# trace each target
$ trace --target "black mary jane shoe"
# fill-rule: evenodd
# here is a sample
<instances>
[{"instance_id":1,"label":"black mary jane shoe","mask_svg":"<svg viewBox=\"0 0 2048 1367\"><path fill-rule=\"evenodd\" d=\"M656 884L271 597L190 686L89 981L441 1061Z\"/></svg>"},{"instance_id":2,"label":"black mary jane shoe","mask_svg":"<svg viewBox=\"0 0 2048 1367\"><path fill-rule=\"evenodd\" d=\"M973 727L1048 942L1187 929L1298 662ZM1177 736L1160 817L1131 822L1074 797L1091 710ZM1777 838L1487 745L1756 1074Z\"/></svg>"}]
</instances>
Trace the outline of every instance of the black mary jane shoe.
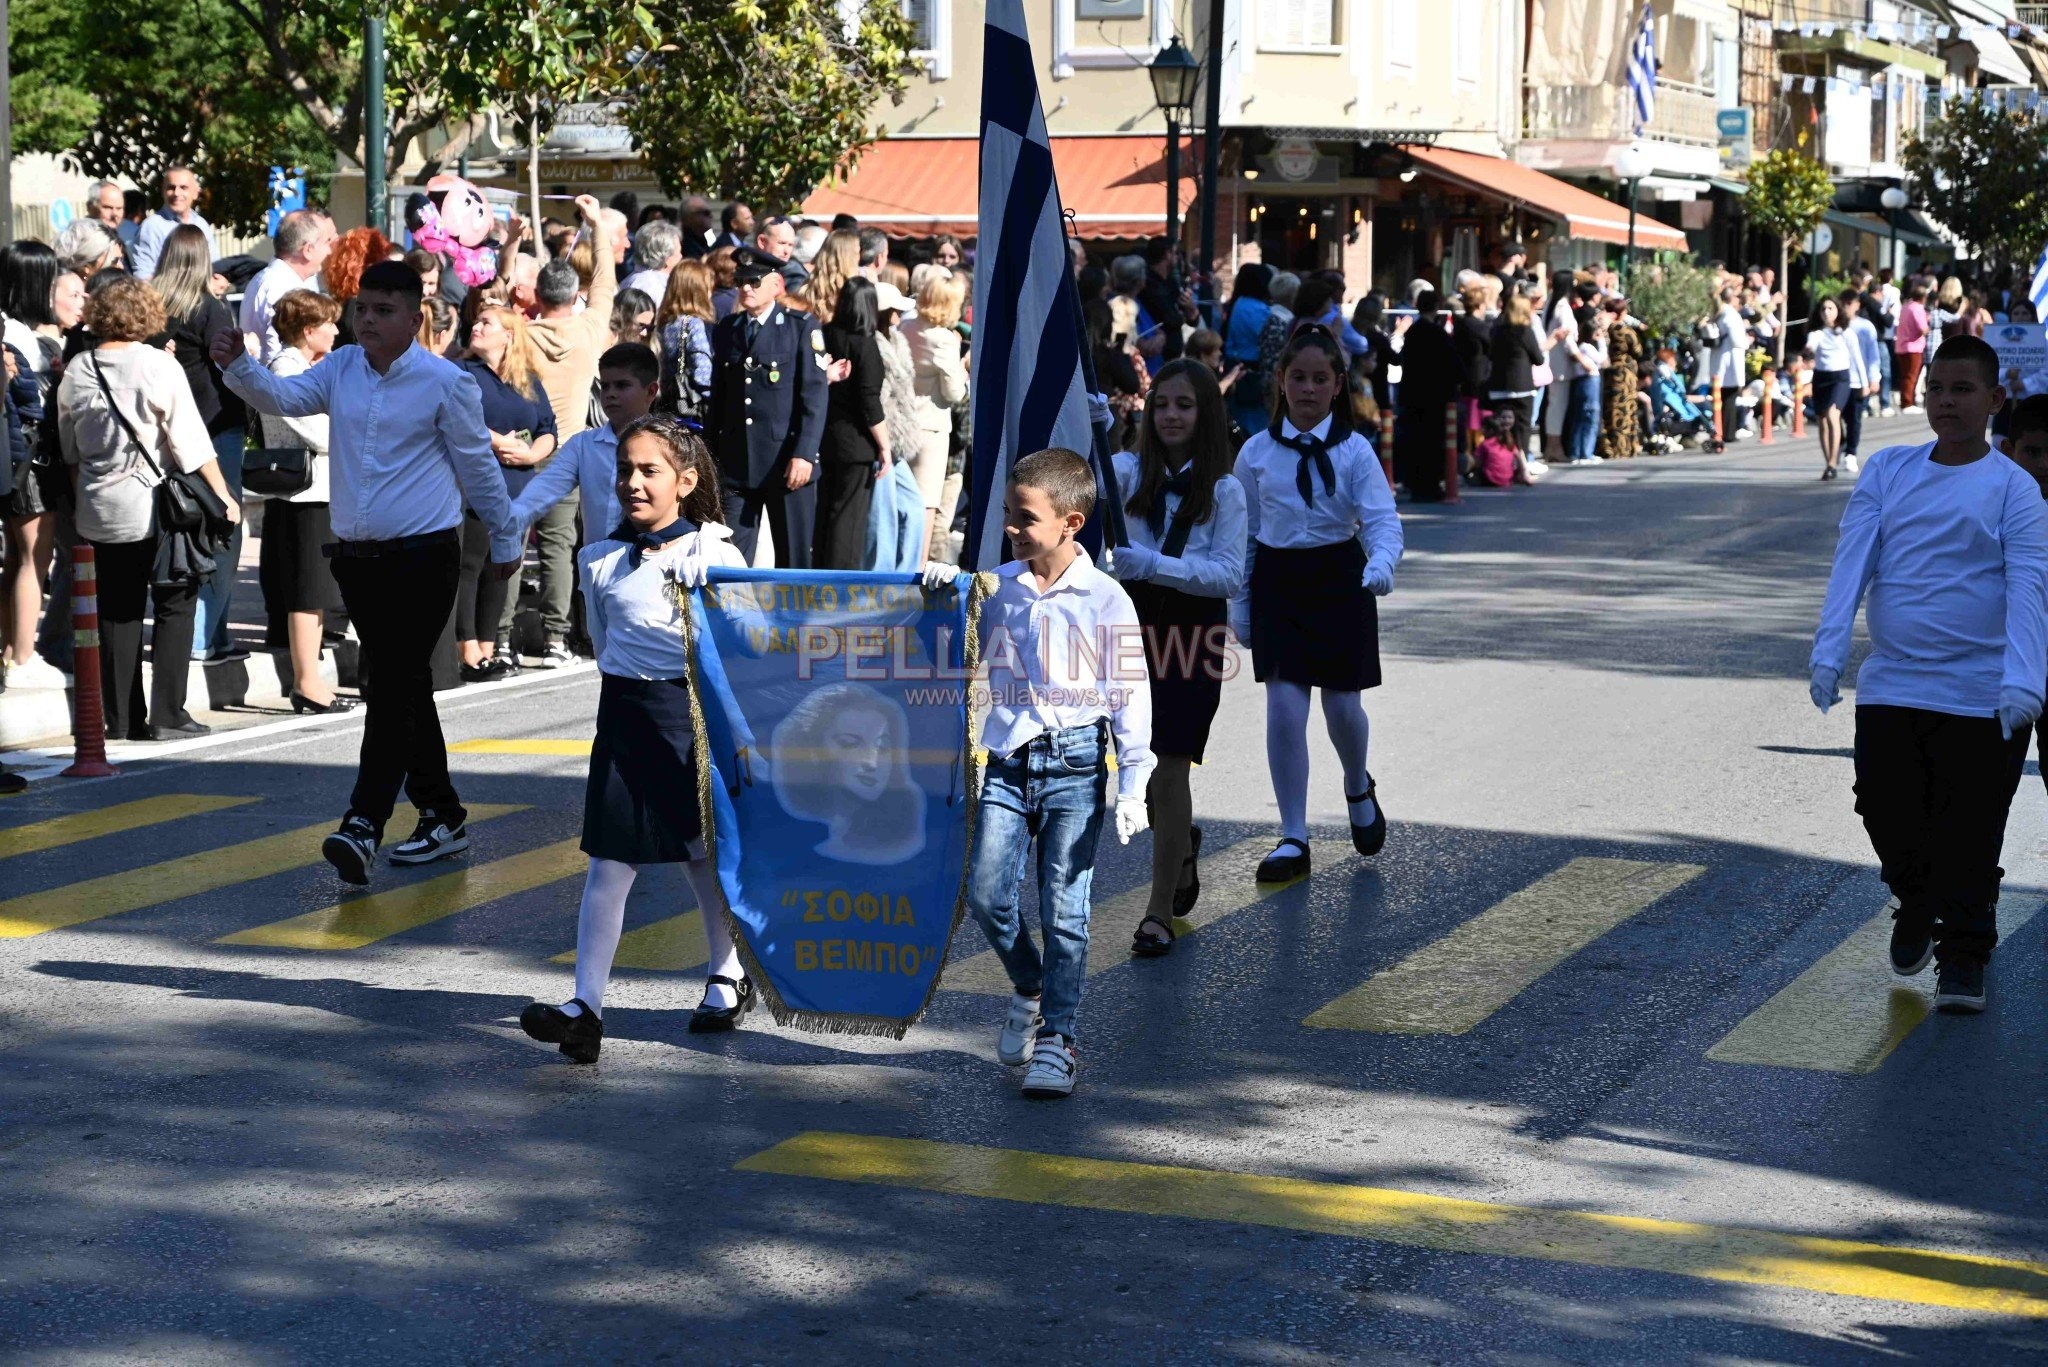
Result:
<instances>
[{"instance_id":1,"label":"black mary jane shoe","mask_svg":"<svg viewBox=\"0 0 2048 1367\"><path fill-rule=\"evenodd\" d=\"M736 1029L754 1002L756 993L751 980L746 978L736 979L723 975L712 975L707 978L707 999L697 1007L689 1022L688 1029L690 1033L712 1033L727 1032ZM723 984L733 989L736 995L736 1004L730 1007L715 1007L708 1004L708 984Z\"/></svg>"},{"instance_id":2,"label":"black mary jane shoe","mask_svg":"<svg viewBox=\"0 0 2048 1367\"><path fill-rule=\"evenodd\" d=\"M1387 824L1383 808L1377 803L1376 784L1368 774L1368 786L1364 793L1359 795L1346 795L1347 804L1371 800L1375 802L1375 813L1372 822L1362 827L1354 823L1350 828L1355 851L1368 858L1379 853L1385 844Z\"/></svg>"},{"instance_id":3,"label":"black mary jane shoe","mask_svg":"<svg viewBox=\"0 0 2048 1367\"><path fill-rule=\"evenodd\" d=\"M573 1062L583 1064L595 1063L599 1057L603 1035L602 1019L578 998L572 1001L581 1008L581 1014L571 1017L562 1008L549 1004L536 1002L523 1009L520 1016L520 1026L530 1037L542 1042L558 1044L560 1052Z\"/></svg>"},{"instance_id":4,"label":"black mary jane shoe","mask_svg":"<svg viewBox=\"0 0 2048 1367\"><path fill-rule=\"evenodd\" d=\"M1191 844L1183 865L1184 883L1174 892L1172 904L1174 916L1185 917L1195 906L1200 894L1200 882L1198 860L1202 845L1202 827L1193 824L1190 828Z\"/></svg>"},{"instance_id":5,"label":"black mary jane shoe","mask_svg":"<svg viewBox=\"0 0 2048 1367\"><path fill-rule=\"evenodd\" d=\"M1262 884L1287 883L1306 876L1311 872L1310 852L1305 842L1292 838L1283 838L1276 847L1259 865L1255 874L1255 881Z\"/></svg>"},{"instance_id":6,"label":"black mary jane shoe","mask_svg":"<svg viewBox=\"0 0 2048 1367\"><path fill-rule=\"evenodd\" d=\"M1133 940L1130 953L1135 957L1155 958L1165 956L1171 952L1177 937L1171 925L1155 916L1146 916L1140 923ZM1147 928L1157 928L1164 931L1163 937L1155 931Z\"/></svg>"}]
</instances>

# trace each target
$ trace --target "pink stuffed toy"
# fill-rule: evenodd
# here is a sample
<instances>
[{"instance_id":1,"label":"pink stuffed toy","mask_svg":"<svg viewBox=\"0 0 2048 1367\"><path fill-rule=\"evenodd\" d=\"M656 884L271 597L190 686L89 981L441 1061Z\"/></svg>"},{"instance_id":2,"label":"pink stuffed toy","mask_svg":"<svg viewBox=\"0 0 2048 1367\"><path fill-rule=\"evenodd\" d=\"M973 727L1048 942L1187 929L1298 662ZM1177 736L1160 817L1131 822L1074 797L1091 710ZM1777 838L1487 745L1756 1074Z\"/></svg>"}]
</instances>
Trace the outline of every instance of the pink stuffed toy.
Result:
<instances>
[{"instance_id":1,"label":"pink stuffed toy","mask_svg":"<svg viewBox=\"0 0 2048 1367\"><path fill-rule=\"evenodd\" d=\"M420 224L413 230L416 243L427 250L451 258L456 276L466 284L476 288L493 282L497 273L497 251L487 243L495 220L488 202L478 188L459 176L444 174L433 177L426 186L427 203L419 209Z\"/></svg>"}]
</instances>

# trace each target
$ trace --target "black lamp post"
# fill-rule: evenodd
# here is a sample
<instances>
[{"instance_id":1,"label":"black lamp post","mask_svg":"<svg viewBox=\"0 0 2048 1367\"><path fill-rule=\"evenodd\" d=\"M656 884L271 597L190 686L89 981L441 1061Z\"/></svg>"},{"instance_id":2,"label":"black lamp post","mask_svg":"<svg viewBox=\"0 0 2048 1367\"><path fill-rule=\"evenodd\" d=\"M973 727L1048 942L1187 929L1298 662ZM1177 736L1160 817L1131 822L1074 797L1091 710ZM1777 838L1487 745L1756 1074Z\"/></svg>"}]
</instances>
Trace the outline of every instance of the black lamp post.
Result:
<instances>
[{"instance_id":1,"label":"black lamp post","mask_svg":"<svg viewBox=\"0 0 2048 1367\"><path fill-rule=\"evenodd\" d=\"M1173 254L1175 284L1179 283L1179 214L1178 193L1181 126L1190 117L1201 67L1176 34L1147 66L1156 102L1165 117L1167 129L1166 154L1167 197L1165 224L1168 242Z\"/></svg>"}]
</instances>

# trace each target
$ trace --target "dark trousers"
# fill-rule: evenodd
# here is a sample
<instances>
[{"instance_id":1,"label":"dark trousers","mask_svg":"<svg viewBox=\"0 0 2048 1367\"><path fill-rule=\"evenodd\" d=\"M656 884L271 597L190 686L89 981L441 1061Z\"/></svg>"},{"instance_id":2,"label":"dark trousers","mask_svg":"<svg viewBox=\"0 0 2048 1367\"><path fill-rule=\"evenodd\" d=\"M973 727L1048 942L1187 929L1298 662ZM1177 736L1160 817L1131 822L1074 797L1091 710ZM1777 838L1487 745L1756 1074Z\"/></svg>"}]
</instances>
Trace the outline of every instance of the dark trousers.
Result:
<instances>
[{"instance_id":1,"label":"dark trousers","mask_svg":"<svg viewBox=\"0 0 2048 1367\"><path fill-rule=\"evenodd\" d=\"M367 819L381 831L392 812L401 787L416 807L455 826L466 816L449 776L446 748L433 698L432 655L453 610L463 550L455 529L429 542L376 556L336 556L331 565L359 637L366 721L349 811Z\"/></svg>"},{"instance_id":2,"label":"dark trousers","mask_svg":"<svg viewBox=\"0 0 2048 1367\"><path fill-rule=\"evenodd\" d=\"M101 683L107 737L116 740L146 737L148 725L173 726L190 720L185 703L199 585L151 586L158 541L155 535L138 542L95 544L101 651ZM146 607L153 604L152 658L156 665L147 710L142 682L142 641Z\"/></svg>"},{"instance_id":3,"label":"dark trousers","mask_svg":"<svg viewBox=\"0 0 2048 1367\"><path fill-rule=\"evenodd\" d=\"M1863 390L1852 387L1850 399L1844 411L1843 443L1841 448L1842 454L1858 454L1860 450L1860 437L1865 415L1866 396Z\"/></svg>"},{"instance_id":4,"label":"dark trousers","mask_svg":"<svg viewBox=\"0 0 2048 1367\"><path fill-rule=\"evenodd\" d=\"M1860 705L1856 708L1855 803L1880 862L1882 877L1900 903L1899 921L1930 927L1941 962L1986 962L1997 941L1996 904L2002 870L1998 863L2009 806L2021 776L2029 738L2025 732L2006 740L1995 717L1966 717L1896 706Z\"/></svg>"},{"instance_id":5,"label":"dark trousers","mask_svg":"<svg viewBox=\"0 0 2048 1367\"><path fill-rule=\"evenodd\" d=\"M868 527L876 471L872 463L832 462L820 464L817 488L816 530L812 564L817 569L858 571L865 568Z\"/></svg>"},{"instance_id":6,"label":"dark trousers","mask_svg":"<svg viewBox=\"0 0 2048 1367\"><path fill-rule=\"evenodd\" d=\"M727 524L733 529L733 545L751 564L764 509L770 524L777 568L811 568L816 516L817 482L815 471L811 482L799 490L787 490L777 474L765 488L748 488L726 485L723 490Z\"/></svg>"},{"instance_id":7,"label":"dark trousers","mask_svg":"<svg viewBox=\"0 0 2048 1367\"><path fill-rule=\"evenodd\" d=\"M1435 502L1444 499L1445 457L1444 404L1430 404L1418 409L1412 408L1397 412L1393 459L1398 479L1415 502Z\"/></svg>"},{"instance_id":8,"label":"dark trousers","mask_svg":"<svg viewBox=\"0 0 2048 1367\"><path fill-rule=\"evenodd\" d=\"M465 512L462 528L462 549L455 615L455 635L458 640L481 641L488 646L495 641L506 598L513 581L499 579L491 562L489 532L474 514Z\"/></svg>"}]
</instances>

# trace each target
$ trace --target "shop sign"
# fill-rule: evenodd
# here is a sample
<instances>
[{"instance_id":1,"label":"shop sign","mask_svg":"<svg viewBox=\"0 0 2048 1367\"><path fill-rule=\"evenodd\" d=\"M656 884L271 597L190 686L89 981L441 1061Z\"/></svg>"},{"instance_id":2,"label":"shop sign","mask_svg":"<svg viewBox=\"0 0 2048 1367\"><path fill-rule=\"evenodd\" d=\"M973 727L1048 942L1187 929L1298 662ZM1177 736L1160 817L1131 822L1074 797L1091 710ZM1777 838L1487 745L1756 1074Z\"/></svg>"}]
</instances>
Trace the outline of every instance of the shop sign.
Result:
<instances>
[{"instance_id":1,"label":"shop sign","mask_svg":"<svg viewBox=\"0 0 2048 1367\"><path fill-rule=\"evenodd\" d=\"M1294 182L1306 181L1315 174L1321 156L1314 141L1303 138L1287 138L1276 142L1270 157L1275 170L1283 179Z\"/></svg>"},{"instance_id":2,"label":"shop sign","mask_svg":"<svg viewBox=\"0 0 2048 1367\"><path fill-rule=\"evenodd\" d=\"M1753 156L1752 135L1752 111L1746 108L1718 109L1716 118L1719 152L1722 166L1729 171L1744 171L1751 165Z\"/></svg>"}]
</instances>

